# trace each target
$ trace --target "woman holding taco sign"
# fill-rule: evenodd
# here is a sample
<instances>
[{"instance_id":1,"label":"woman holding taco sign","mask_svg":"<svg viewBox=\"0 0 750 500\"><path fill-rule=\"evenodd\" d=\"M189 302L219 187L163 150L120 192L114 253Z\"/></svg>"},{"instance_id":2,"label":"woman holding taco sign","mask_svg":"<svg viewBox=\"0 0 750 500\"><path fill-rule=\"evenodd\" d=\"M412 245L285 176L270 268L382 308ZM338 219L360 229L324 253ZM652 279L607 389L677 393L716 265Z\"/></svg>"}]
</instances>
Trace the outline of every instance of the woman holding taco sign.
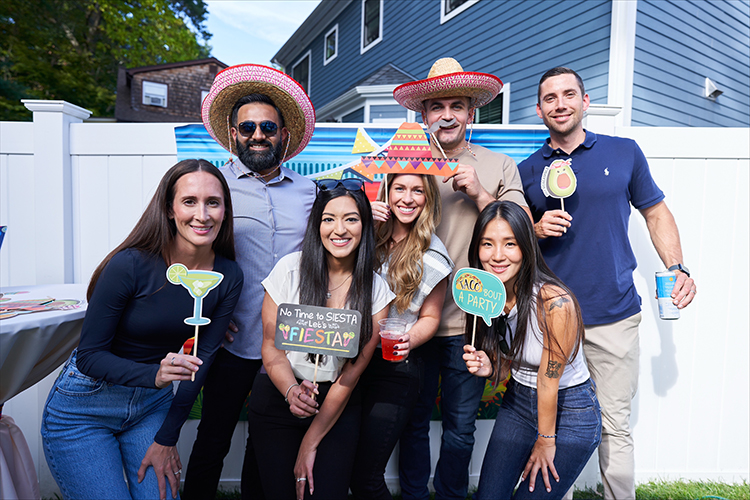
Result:
<instances>
[{"instance_id":1,"label":"woman holding taco sign","mask_svg":"<svg viewBox=\"0 0 750 500\"><path fill-rule=\"evenodd\" d=\"M582 351L584 330L579 306L571 291L554 275L542 258L530 220L522 208L511 202L494 202L484 209L476 222L469 250L470 266L492 273L502 281L506 290L506 301L503 315L493 320L489 328L481 321L477 322L476 348L470 344L465 345L463 358L469 371L478 377L488 377L496 384L505 379L510 371L511 377L490 438L481 471L477 499L562 498L573 484L601 440L601 418L599 405ZM467 338L471 338L471 321L467 321ZM523 482L513 494L520 475Z\"/></svg>"}]
</instances>

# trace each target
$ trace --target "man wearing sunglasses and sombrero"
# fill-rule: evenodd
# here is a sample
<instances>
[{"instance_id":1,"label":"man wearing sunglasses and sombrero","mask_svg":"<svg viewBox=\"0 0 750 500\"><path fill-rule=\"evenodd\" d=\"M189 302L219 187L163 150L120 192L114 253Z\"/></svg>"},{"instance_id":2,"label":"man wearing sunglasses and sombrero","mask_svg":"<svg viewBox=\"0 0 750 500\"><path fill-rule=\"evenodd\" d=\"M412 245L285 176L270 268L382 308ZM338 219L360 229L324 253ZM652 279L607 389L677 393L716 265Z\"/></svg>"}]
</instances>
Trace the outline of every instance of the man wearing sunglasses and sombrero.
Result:
<instances>
[{"instance_id":1,"label":"man wearing sunglasses and sombrero","mask_svg":"<svg viewBox=\"0 0 750 500\"><path fill-rule=\"evenodd\" d=\"M430 135L433 157L459 158L459 166L453 176L439 183L443 217L435 233L444 242L457 270L468 265L468 247L476 218L484 207L495 200L513 201L528 211L518 170L513 160L507 156L470 143L466 138L466 128L473 122L475 110L493 100L502 88L502 82L494 75L464 71L457 61L449 57L434 62L427 79L404 84L394 89L394 97L402 106L420 113ZM429 423L436 396L439 374L441 378L441 405L443 429L440 454L433 482L437 499L465 499L468 486L468 467L474 444L475 419L484 387L484 380L471 376L462 360L464 340L465 315L455 304L451 294L446 294L441 322L435 337L413 352L423 360L425 367L425 382L412 418L400 440L400 485L404 500L429 498L428 483L430 474Z\"/></svg>"},{"instance_id":2,"label":"man wearing sunglasses and sombrero","mask_svg":"<svg viewBox=\"0 0 750 500\"><path fill-rule=\"evenodd\" d=\"M245 400L261 365L262 322L261 309L264 292L261 282L283 256L300 249L309 213L316 194L315 186L312 181L285 167L283 163L301 152L311 139L315 124L315 111L308 97L300 85L286 74L261 65L245 64L227 68L217 75L202 107L203 122L210 135L226 149L237 156L220 168L230 187L234 212L234 226L237 258L245 277L242 294L233 318L235 329L227 334L227 342L220 350L204 385L202 416L187 470L183 499L213 499L220 479L224 459L230 448L232 436ZM248 439L242 476L242 496L247 499L259 494L259 484L252 442Z\"/></svg>"}]
</instances>

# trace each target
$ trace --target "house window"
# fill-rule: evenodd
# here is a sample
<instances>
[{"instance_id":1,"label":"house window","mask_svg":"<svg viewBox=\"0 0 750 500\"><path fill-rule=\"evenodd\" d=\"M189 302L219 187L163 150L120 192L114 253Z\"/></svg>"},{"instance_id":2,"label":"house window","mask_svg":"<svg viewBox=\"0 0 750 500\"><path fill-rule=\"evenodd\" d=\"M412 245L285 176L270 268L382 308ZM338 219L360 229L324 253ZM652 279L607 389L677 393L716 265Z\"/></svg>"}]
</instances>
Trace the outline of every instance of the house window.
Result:
<instances>
[{"instance_id":1,"label":"house window","mask_svg":"<svg viewBox=\"0 0 750 500\"><path fill-rule=\"evenodd\" d=\"M337 56L338 42L338 23L332 29L328 31L324 38L324 53L323 64L326 65L331 61Z\"/></svg>"},{"instance_id":2,"label":"house window","mask_svg":"<svg viewBox=\"0 0 750 500\"><path fill-rule=\"evenodd\" d=\"M362 0L362 19L361 42L361 48L360 53L362 54L374 46L382 40L383 22L383 0Z\"/></svg>"},{"instance_id":3,"label":"house window","mask_svg":"<svg viewBox=\"0 0 750 500\"><path fill-rule=\"evenodd\" d=\"M441 24L445 23L478 2L480 0L441 0Z\"/></svg>"},{"instance_id":4,"label":"house window","mask_svg":"<svg viewBox=\"0 0 750 500\"><path fill-rule=\"evenodd\" d=\"M309 96L310 94L310 75L311 53L309 50L305 55L294 64L292 68L292 78L298 82Z\"/></svg>"},{"instance_id":5,"label":"house window","mask_svg":"<svg viewBox=\"0 0 750 500\"><path fill-rule=\"evenodd\" d=\"M493 101L477 110L476 111L475 123L480 124L508 124L509 116L510 83L505 83L501 92Z\"/></svg>"},{"instance_id":6,"label":"house window","mask_svg":"<svg viewBox=\"0 0 750 500\"><path fill-rule=\"evenodd\" d=\"M209 93L209 91L205 90L201 90L201 106L206 97Z\"/></svg>"},{"instance_id":7,"label":"house window","mask_svg":"<svg viewBox=\"0 0 750 500\"><path fill-rule=\"evenodd\" d=\"M143 81L142 88L142 103L145 105L157 106L167 108L168 87L166 84L156 83L155 82Z\"/></svg>"},{"instance_id":8,"label":"house window","mask_svg":"<svg viewBox=\"0 0 750 500\"><path fill-rule=\"evenodd\" d=\"M407 112L406 108L396 104L397 105L370 105L370 123L395 123L399 124L407 120Z\"/></svg>"}]
</instances>

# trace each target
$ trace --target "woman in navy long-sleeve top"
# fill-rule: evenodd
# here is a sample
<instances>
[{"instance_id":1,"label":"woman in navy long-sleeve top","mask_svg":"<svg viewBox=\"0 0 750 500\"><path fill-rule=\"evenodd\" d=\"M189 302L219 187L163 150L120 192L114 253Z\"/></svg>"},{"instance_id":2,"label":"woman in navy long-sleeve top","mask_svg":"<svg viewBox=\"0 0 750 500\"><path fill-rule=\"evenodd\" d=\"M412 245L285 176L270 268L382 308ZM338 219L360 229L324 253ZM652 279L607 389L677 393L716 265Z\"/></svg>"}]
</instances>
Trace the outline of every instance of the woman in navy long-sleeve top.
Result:
<instances>
[{"instance_id":1,"label":"woman in navy long-sleeve top","mask_svg":"<svg viewBox=\"0 0 750 500\"><path fill-rule=\"evenodd\" d=\"M231 201L228 186L218 169L204 160L185 160L172 167L163 177L154 196L135 228L122 244L112 251L94 272L88 290L89 304L78 349L72 354L50 392L43 415L42 434L46 460L65 498L128 499L177 497L182 464L175 446L180 432L221 342L241 291L243 276L235 261ZM178 262L190 270L208 270L224 274L221 283L203 298L202 315L212 320L200 329L197 357L180 353L182 344L194 334L194 327L183 322L193 314L194 298L181 286L176 286L167 279L167 267ZM175 396L171 382L181 381Z\"/></svg>"}]
</instances>

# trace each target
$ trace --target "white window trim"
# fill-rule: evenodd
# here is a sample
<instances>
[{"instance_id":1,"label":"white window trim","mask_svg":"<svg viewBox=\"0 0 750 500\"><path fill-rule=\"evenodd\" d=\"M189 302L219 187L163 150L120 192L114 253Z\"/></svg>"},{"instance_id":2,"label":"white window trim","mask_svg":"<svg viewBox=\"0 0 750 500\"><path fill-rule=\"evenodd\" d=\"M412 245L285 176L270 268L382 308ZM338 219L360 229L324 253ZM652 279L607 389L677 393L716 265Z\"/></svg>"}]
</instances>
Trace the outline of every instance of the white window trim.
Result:
<instances>
[{"instance_id":1,"label":"white window trim","mask_svg":"<svg viewBox=\"0 0 750 500\"><path fill-rule=\"evenodd\" d=\"M510 100L511 94L511 86L510 82L505 82L501 90L496 99L502 99L503 108L502 115L501 119L502 121L501 125L508 125L509 123ZM481 116L481 108L475 110L475 122L478 122ZM484 123L478 123L481 125L485 125Z\"/></svg>"},{"instance_id":2,"label":"white window trim","mask_svg":"<svg viewBox=\"0 0 750 500\"><path fill-rule=\"evenodd\" d=\"M469 0L465 3L451 12L446 15L446 4L447 0L440 0L441 18L440 23L443 24L452 19L478 2L480 0Z\"/></svg>"},{"instance_id":3,"label":"white window trim","mask_svg":"<svg viewBox=\"0 0 750 500\"><path fill-rule=\"evenodd\" d=\"M308 79L306 87L306 91L308 95L308 97L312 95L311 92L311 50L308 50L305 54L298 59L292 66L292 69L290 75L294 80L294 70L307 56L308 60Z\"/></svg>"},{"instance_id":4,"label":"white window trim","mask_svg":"<svg viewBox=\"0 0 750 500\"><path fill-rule=\"evenodd\" d=\"M323 39L323 65L326 65L337 57L338 51L338 24L336 24L327 32ZM332 33L336 32L335 33L335 47L334 54L329 58L326 57L327 53L327 40Z\"/></svg>"},{"instance_id":5,"label":"white window trim","mask_svg":"<svg viewBox=\"0 0 750 500\"><path fill-rule=\"evenodd\" d=\"M167 108L168 104L168 100L169 86L166 84L158 82L154 82L146 80L142 80L142 104L145 105ZM150 100L147 103L147 94L150 98L151 96L158 97L162 97L164 98L164 104L152 104ZM160 91L158 94L156 92L150 93L145 89L149 86L155 89L158 88ZM161 90L163 91L163 97L161 93Z\"/></svg>"},{"instance_id":6,"label":"white window trim","mask_svg":"<svg viewBox=\"0 0 750 500\"><path fill-rule=\"evenodd\" d=\"M511 82L505 82L498 97L503 99L503 103L502 124L506 125L509 124L510 103L511 97Z\"/></svg>"},{"instance_id":7,"label":"white window trim","mask_svg":"<svg viewBox=\"0 0 750 500\"><path fill-rule=\"evenodd\" d=\"M365 0L361 0L361 35L360 54L363 54L382 41L383 37L384 0L379 0L380 4L379 13L379 37L371 42L366 47L364 46L365 40Z\"/></svg>"}]
</instances>

